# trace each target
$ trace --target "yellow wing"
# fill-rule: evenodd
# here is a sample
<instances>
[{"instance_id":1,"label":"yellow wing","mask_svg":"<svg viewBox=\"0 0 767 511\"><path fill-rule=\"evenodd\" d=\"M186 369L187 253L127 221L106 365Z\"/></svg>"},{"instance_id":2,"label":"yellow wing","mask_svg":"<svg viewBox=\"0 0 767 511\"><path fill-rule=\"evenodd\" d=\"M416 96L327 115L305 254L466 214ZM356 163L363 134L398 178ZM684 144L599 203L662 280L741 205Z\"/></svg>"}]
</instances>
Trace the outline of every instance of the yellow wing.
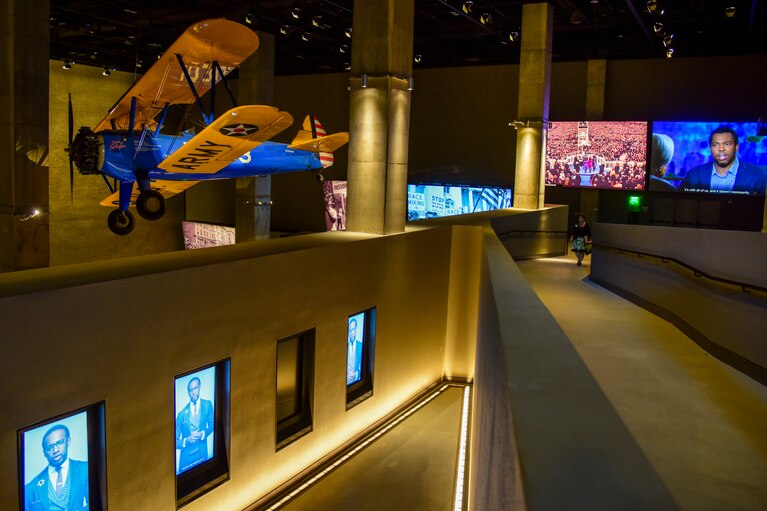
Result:
<instances>
[{"instance_id":1,"label":"yellow wing","mask_svg":"<svg viewBox=\"0 0 767 511\"><path fill-rule=\"evenodd\" d=\"M232 109L221 116L193 138L161 162L158 167L168 172L212 174L227 166L241 156L290 126L294 120L291 115L274 107L259 105L249 105Z\"/></svg>"},{"instance_id":2,"label":"yellow wing","mask_svg":"<svg viewBox=\"0 0 767 511\"><path fill-rule=\"evenodd\" d=\"M151 189L159 191L165 199L167 199L186 190L200 181L179 181L157 180L151 182ZM101 206L115 207L119 207L119 190L99 202ZM138 184L134 182L133 190L131 196L131 204L135 204L136 199L139 193Z\"/></svg>"},{"instance_id":3,"label":"yellow wing","mask_svg":"<svg viewBox=\"0 0 767 511\"><path fill-rule=\"evenodd\" d=\"M259 41L257 35L246 26L222 18L201 21L191 26L165 51L163 55L112 108L109 113L95 128L96 132L110 128L113 121L117 129L128 129L132 96L137 98L136 126L154 126L153 119L167 103L174 104L187 104L196 101L177 59L180 54L200 97L211 88L211 69L213 61L217 61L225 75L235 68L258 48Z\"/></svg>"},{"instance_id":4,"label":"yellow wing","mask_svg":"<svg viewBox=\"0 0 767 511\"><path fill-rule=\"evenodd\" d=\"M341 132L330 135L297 143L295 142L289 146L290 149L303 150L317 153L318 152L334 152L334 151L348 142L349 136L348 132Z\"/></svg>"}]
</instances>

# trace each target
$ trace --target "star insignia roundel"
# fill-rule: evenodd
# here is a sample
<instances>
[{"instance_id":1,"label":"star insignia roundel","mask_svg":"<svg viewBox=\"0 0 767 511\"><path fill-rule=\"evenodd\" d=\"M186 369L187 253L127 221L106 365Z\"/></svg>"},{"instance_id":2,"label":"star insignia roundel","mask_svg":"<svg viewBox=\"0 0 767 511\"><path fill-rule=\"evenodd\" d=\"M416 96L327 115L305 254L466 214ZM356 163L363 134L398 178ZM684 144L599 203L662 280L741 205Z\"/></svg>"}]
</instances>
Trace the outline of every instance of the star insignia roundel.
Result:
<instances>
[{"instance_id":1,"label":"star insignia roundel","mask_svg":"<svg viewBox=\"0 0 767 511\"><path fill-rule=\"evenodd\" d=\"M233 124L227 125L223 127L218 131L224 135L237 137L240 136L248 136L258 131L258 126L250 124L241 124Z\"/></svg>"}]
</instances>

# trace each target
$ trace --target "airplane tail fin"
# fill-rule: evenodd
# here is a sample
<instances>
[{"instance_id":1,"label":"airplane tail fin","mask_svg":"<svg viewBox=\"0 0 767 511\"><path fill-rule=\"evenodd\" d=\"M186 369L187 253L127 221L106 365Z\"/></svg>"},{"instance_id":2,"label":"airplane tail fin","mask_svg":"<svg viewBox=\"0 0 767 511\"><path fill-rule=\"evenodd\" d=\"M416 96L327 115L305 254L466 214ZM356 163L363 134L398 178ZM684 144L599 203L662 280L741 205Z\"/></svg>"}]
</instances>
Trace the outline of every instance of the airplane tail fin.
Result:
<instances>
[{"instance_id":1,"label":"airplane tail fin","mask_svg":"<svg viewBox=\"0 0 767 511\"><path fill-rule=\"evenodd\" d=\"M324 169L333 165L334 159L332 152L348 142L348 133L339 133L328 135L325 129L319 120L315 117L310 115L305 118L302 128L293 140L289 147L291 149L304 150L318 153L319 159Z\"/></svg>"}]
</instances>

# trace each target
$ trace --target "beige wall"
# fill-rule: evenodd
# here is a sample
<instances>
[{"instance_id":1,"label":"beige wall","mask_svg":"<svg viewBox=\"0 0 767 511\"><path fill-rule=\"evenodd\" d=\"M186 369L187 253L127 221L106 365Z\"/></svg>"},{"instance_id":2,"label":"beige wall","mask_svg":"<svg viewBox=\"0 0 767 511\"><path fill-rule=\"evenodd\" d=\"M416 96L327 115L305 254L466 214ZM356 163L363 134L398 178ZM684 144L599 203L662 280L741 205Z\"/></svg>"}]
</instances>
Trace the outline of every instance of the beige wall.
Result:
<instances>
[{"instance_id":1,"label":"beige wall","mask_svg":"<svg viewBox=\"0 0 767 511\"><path fill-rule=\"evenodd\" d=\"M231 480L184 508L189 510L242 509L337 447L439 379L447 358L456 377L472 377L446 354L448 295L470 297L459 309L453 308L453 339L471 332L471 321L475 321L477 285L469 274L478 271L479 243L462 250L467 291L450 284L452 228L438 228L376 239L344 232L252 243L185 253L159 255L0 275L0 322L3 326L4 351L0 368L5 383L0 421L0 455L7 460L16 460L16 431L42 420L105 399L109 510L175 510L173 451L171 440L174 430L173 375L231 356ZM316 327L316 357L313 432L275 454L274 438L275 340ZM373 397L345 412L345 355L346 319L349 314L376 305L377 327ZM17 464L10 462L0 468L0 509L17 509ZM467 231L464 240L477 242Z\"/></svg>"}]
</instances>

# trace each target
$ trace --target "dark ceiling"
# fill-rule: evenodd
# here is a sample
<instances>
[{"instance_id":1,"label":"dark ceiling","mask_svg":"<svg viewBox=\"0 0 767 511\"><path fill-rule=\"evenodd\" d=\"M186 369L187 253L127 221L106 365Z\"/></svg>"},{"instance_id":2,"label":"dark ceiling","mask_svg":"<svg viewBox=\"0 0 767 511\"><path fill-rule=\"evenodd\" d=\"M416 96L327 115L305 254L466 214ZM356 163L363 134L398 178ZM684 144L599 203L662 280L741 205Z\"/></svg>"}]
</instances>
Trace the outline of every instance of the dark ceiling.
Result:
<instances>
[{"instance_id":1,"label":"dark ceiling","mask_svg":"<svg viewBox=\"0 0 767 511\"><path fill-rule=\"evenodd\" d=\"M51 0L50 53L52 59L141 73L191 24L202 19L223 17L244 23L249 19L252 29L276 34L276 75L342 72L348 67L353 39L344 34L352 25L353 0L113 0L109 2L94 0ZM593 58L622 59L666 57L665 37L676 58L690 56L767 54L767 0L551 0L554 12L553 61L575 61ZM450 0L415 0L414 68L518 63L523 0L476 1ZM473 5L467 13L462 7L469 2Z\"/></svg>"}]
</instances>

